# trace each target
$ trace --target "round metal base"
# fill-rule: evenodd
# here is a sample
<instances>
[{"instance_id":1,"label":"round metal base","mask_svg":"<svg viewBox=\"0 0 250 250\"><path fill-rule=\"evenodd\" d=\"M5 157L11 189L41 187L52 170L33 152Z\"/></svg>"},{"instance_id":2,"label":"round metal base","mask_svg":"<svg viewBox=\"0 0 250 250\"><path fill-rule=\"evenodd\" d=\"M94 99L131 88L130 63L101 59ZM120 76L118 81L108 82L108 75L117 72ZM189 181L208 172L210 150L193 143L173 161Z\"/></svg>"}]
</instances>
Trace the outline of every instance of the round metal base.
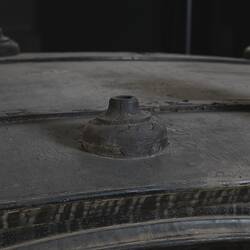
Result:
<instances>
[{"instance_id":1,"label":"round metal base","mask_svg":"<svg viewBox=\"0 0 250 250\"><path fill-rule=\"evenodd\" d=\"M163 150L167 145L167 131L165 125L160 120L149 113L140 111L138 101L135 97L129 96L118 96L110 99L109 107L106 113L89 122L83 129L82 142L82 147L85 151L99 155L110 157L123 158L130 158L151 156Z\"/></svg>"}]
</instances>

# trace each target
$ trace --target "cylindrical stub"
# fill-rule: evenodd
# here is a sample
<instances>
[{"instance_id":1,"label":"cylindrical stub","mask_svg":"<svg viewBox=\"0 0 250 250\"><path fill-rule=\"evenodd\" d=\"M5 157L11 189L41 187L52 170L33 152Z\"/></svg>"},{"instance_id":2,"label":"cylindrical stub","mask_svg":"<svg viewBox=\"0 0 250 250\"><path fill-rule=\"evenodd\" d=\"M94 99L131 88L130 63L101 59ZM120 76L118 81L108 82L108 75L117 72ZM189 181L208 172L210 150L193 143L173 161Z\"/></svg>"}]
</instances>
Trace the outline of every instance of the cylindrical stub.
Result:
<instances>
[{"instance_id":1,"label":"cylindrical stub","mask_svg":"<svg viewBox=\"0 0 250 250\"><path fill-rule=\"evenodd\" d=\"M130 96L118 96L110 98L108 110L104 114L89 122L84 126L82 136L82 146L83 150L93 154L116 158L132 158L152 156L163 150L168 144L166 125L158 118L151 115L150 113L141 111L139 105L137 98Z\"/></svg>"},{"instance_id":2,"label":"cylindrical stub","mask_svg":"<svg viewBox=\"0 0 250 250\"><path fill-rule=\"evenodd\" d=\"M18 44L14 41L4 35L2 30L0 27L0 57L11 56L16 55L20 53L20 48Z\"/></svg>"},{"instance_id":3,"label":"cylindrical stub","mask_svg":"<svg viewBox=\"0 0 250 250\"><path fill-rule=\"evenodd\" d=\"M107 115L113 115L114 113L123 114L134 114L138 112L139 107L139 103L137 99L135 97L131 96L115 96L117 97L112 97L109 101L109 106L107 111Z\"/></svg>"}]
</instances>

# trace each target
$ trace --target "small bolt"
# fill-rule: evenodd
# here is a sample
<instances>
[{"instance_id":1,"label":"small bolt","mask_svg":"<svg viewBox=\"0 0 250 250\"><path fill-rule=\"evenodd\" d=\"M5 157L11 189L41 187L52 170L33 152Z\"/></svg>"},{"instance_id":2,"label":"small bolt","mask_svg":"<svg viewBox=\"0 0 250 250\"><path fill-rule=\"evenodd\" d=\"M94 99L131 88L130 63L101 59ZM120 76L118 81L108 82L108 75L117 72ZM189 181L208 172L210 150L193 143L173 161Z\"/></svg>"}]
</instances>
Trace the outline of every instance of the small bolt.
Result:
<instances>
[{"instance_id":1,"label":"small bolt","mask_svg":"<svg viewBox=\"0 0 250 250\"><path fill-rule=\"evenodd\" d=\"M4 35L2 28L0 28L0 56L8 56L17 55L20 51L19 45L14 41Z\"/></svg>"},{"instance_id":2,"label":"small bolt","mask_svg":"<svg viewBox=\"0 0 250 250\"><path fill-rule=\"evenodd\" d=\"M246 47L246 49L244 51L243 57L246 59L250 59L250 46Z\"/></svg>"},{"instance_id":3,"label":"small bolt","mask_svg":"<svg viewBox=\"0 0 250 250\"><path fill-rule=\"evenodd\" d=\"M4 36L2 28L0 28L0 42L4 42L8 40L10 40L5 36Z\"/></svg>"},{"instance_id":4,"label":"small bolt","mask_svg":"<svg viewBox=\"0 0 250 250\"><path fill-rule=\"evenodd\" d=\"M2 28L0 28L0 42L6 42L11 40L6 36L4 34Z\"/></svg>"}]
</instances>

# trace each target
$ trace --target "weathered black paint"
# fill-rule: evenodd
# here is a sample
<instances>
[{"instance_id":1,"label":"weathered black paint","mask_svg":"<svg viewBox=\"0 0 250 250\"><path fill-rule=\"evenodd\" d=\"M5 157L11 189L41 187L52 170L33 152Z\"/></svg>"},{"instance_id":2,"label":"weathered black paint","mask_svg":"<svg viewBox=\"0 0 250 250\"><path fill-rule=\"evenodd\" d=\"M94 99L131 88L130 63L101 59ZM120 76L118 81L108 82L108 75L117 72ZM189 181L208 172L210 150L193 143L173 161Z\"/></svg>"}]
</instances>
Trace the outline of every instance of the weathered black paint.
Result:
<instances>
[{"instance_id":1,"label":"weathered black paint","mask_svg":"<svg viewBox=\"0 0 250 250\"><path fill-rule=\"evenodd\" d=\"M178 218L193 218L195 224L196 218L215 218L214 216L246 216L250 216L250 189L248 185L232 187L209 188L169 191L162 190L130 193L122 192L120 194L108 195L103 194L95 197L79 197L75 200L70 200L73 198L68 196L69 200L62 201L58 197L58 201L43 203L37 205L27 204L20 207L4 208L0 210L0 247L4 247L31 240L44 238L49 236L75 232L77 231L117 225L127 224Z\"/></svg>"},{"instance_id":2,"label":"weathered black paint","mask_svg":"<svg viewBox=\"0 0 250 250\"><path fill-rule=\"evenodd\" d=\"M139 102L134 96L117 96L110 99L107 112L86 124L83 129L82 142L82 147L85 151L99 155L121 158L136 157L142 157L154 155L162 150L166 147L168 142L167 137L167 130L164 124L157 118L152 116L149 112L144 112L139 109Z\"/></svg>"},{"instance_id":3,"label":"weathered black paint","mask_svg":"<svg viewBox=\"0 0 250 250\"><path fill-rule=\"evenodd\" d=\"M172 234L176 232L182 237L182 244L186 245L188 240L195 240L191 230L196 229L202 241L219 240L221 230L227 231L225 241L250 239L249 185L237 186L241 183L249 183L248 166L248 131L247 127L249 106L248 100L242 100L245 95L238 95L231 101L217 101L201 99L198 103L186 96L176 101L165 100L160 103L155 102L151 103L143 102L142 111L160 112L166 121L171 141L169 149L176 150L178 146L184 152L172 158L159 155L154 158L135 160L122 160L101 158L79 151L80 126L85 118L101 113L97 106L87 107L81 104L76 110L67 99L57 99L68 104L61 109L40 109L34 110L24 107L19 107L21 100L11 109L2 107L0 122L3 126L2 135L2 175L3 186L0 210L0 243L4 246L12 246L23 242L23 249L61 249L59 244L79 233L86 234L92 231L92 238L88 235L85 242L98 243L96 239L106 239L105 232L110 231L109 238L114 250L122 241L117 237L119 229L124 228L119 232L132 242L134 235L143 238L141 249L152 246L148 236L153 232L158 237L162 231ZM213 78L212 85L219 84L222 80L228 83L229 79L228 75L233 74L236 86L240 90L239 84L248 82L248 69L249 60L216 59L207 59L208 64L204 65L205 58L137 55L123 57L99 55L95 57L64 55L51 56L40 55L36 56L26 55L1 60L2 81L8 86L16 82L14 90L35 86L45 87L49 81L55 87L56 80L62 81L64 71L55 64L47 66L45 62L61 62L60 67L66 61L82 62L77 77L70 79L69 83L85 76L87 72L79 73L99 60L130 61L129 65L139 64L142 73L146 70L150 73L144 76L146 80L160 65L155 67L132 61L154 60L165 61L160 75L171 66L167 61L178 62L172 73L176 73L177 69L189 69L180 73L186 77L190 70L193 75L196 69L191 67L194 63L199 74L202 70L207 72L199 77L200 81L208 75L219 76L216 82ZM50 235L55 240L56 248L38 248L26 245L34 243L34 239L43 239L43 243L51 240ZM77 120L76 124L65 125L62 119L57 124L46 119L72 118L66 121L70 123L77 117L81 117L83 121ZM200 114L204 111L245 111L235 114L217 114ZM30 168L25 167L29 164L28 156L45 149L45 154L31 161ZM49 69L58 67L61 71L54 72L52 82L47 79ZM164 245L173 246L175 238L170 241L168 235L164 239ZM151 83L157 83L162 80L158 78L153 81L144 81L149 84L140 85L141 89ZM11 75L4 76L6 67L11 72L16 72L10 81ZM40 137L44 138L43 143L47 143L44 147L31 141L39 141ZM84 242L80 248L74 247L75 239L68 245L73 249L84 249ZM28 76L20 82L14 76L22 74ZM64 69L73 71L78 62L71 66L67 64ZM144 231L149 224L153 224L154 230ZM42 84L36 82L42 76L47 80ZM188 116L199 116L191 124ZM157 184L162 185L162 189L150 189ZM25 71L14 71L24 66L29 69ZM180 114L173 114L175 119L167 112L184 112ZM134 190L141 187L151 191L140 190L130 191L130 187ZM174 135L178 135L178 143L174 144ZM24 155L17 151L22 148L25 150ZM7 93L13 93L3 89L3 96ZM32 121L38 122L34 130ZM224 63L220 65L211 65L216 62ZM117 81L121 78L113 73ZM59 81L57 89L63 87ZM13 161L15 152L18 160ZM20 125L23 129L14 130ZM35 187L42 187L43 189L31 189ZM106 75L101 73L100 80ZM74 168L75 164L79 164L79 168ZM42 67L49 67L43 72ZM231 87L230 83L223 90ZM77 196L76 192L85 193ZM41 194L46 200L41 201ZM117 65L113 62L111 69ZM45 92L50 93L51 87ZM67 178L73 182L67 183ZM100 73L96 70L93 75ZM193 152L192 157L187 154ZM89 60L88 64L82 61ZM174 160L171 165L170 159ZM184 61L188 63L183 66Z\"/></svg>"}]
</instances>

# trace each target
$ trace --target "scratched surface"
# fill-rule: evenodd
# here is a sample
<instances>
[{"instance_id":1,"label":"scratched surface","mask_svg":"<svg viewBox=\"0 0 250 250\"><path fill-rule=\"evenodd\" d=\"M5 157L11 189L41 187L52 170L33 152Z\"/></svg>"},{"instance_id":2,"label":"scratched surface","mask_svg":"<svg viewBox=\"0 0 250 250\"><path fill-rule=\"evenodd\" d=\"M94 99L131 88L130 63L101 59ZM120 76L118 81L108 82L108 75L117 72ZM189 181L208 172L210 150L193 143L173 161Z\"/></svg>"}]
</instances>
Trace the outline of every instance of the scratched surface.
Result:
<instances>
[{"instance_id":1,"label":"scratched surface","mask_svg":"<svg viewBox=\"0 0 250 250\"><path fill-rule=\"evenodd\" d=\"M110 96L125 94L136 95L140 100L142 105L162 105L169 101L181 100L216 101L249 99L250 93L249 83L250 79L250 64L242 60L223 59L205 57L169 56L160 54L144 56L129 54L114 54L113 57L121 58L125 60L108 61L108 58L112 58L112 54L85 54L85 61L81 59L84 55L73 54L23 55L17 56L22 62L10 63L14 58L4 64L4 57L0 62L0 116L9 113L18 113L65 112L76 110L103 110L107 105ZM33 58L38 60L32 63ZM163 59L166 61L158 61Z\"/></svg>"},{"instance_id":2,"label":"scratched surface","mask_svg":"<svg viewBox=\"0 0 250 250\"><path fill-rule=\"evenodd\" d=\"M91 117L83 116L48 120L45 116L36 120L22 121L22 116L17 119L0 119L0 247L44 237L119 224L135 223L185 217L210 216L249 216L250 144L250 112L218 112L219 108L216 112L206 112L158 113L168 127L169 145L165 151L151 158L124 160L99 157L83 152L80 148L81 128ZM110 95L131 94L138 96L142 105L149 107L165 106L168 102L186 100L180 104L196 101L202 103L218 101L249 100L250 64L243 60L153 54L145 55L125 53L108 54L66 54L20 55L16 57L0 59L0 116L62 112L85 110L102 110L106 108ZM240 230L244 229L238 221L235 226ZM149 189L151 193L136 192ZM62 203L52 203L58 198ZM86 197L77 200L72 197ZM37 205L42 199L44 204ZM71 197L71 201L64 197ZM45 200L51 202L46 205Z\"/></svg>"},{"instance_id":3,"label":"scratched surface","mask_svg":"<svg viewBox=\"0 0 250 250\"><path fill-rule=\"evenodd\" d=\"M123 189L130 189L151 186L161 186L168 189L188 187L219 186L226 183L233 185L249 182L250 178L249 168L250 164L249 150L250 146L250 113L217 113L171 113L160 116L165 122L168 129L170 145L161 155L146 159L120 160L98 157L81 151L79 141L81 132L80 128L88 119L68 119L12 124L1 124L0 129L0 155L0 202L29 200L39 197L50 197L67 194L84 193Z\"/></svg>"},{"instance_id":4,"label":"scratched surface","mask_svg":"<svg viewBox=\"0 0 250 250\"><path fill-rule=\"evenodd\" d=\"M43 204L39 206L25 206L21 208L16 208L0 210L0 247L4 247L15 244L38 239L42 239L51 236L59 236L58 242L64 247L58 245L48 249L78 249L73 245L77 242L71 242L70 248L63 244L64 238L71 238L70 233L79 232L81 233L77 236L82 240L76 244L83 245L79 249L85 249L112 244L133 243L141 243L162 237L164 232L164 238L171 241L184 239L186 235L193 240L205 236L213 240L217 237L230 237L242 235L249 238L249 216L250 212L249 205L249 186L242 186L234 188L188 190L168 193L166 192L158 192L143 194L125 195L117 197L102 197L96 198L82 199L60 203ZM165 225L163 229L161 226L143 233L143 227L151 224L156 224ZM98 227L100 232L106 232L110 230L111 235L101 236L98 237ZM20 249L38 249L36 247L26 248L24 246ZM91 229L94 239L91 238L89 234ZM126 226L131 233L126 234ZM136 233L133 232L133 227L137 227ZM119 236L119 229L124 237ZM53 242L53 238L48 238L48 240ZM83 237L86 232L86 238ZM96 233L93 229L97 229ZM39 249L47 249L40 247ZM185 222L188 223L185 227ZM180 223L182 220L184 224Z\"/></svg>"}]
</instances>

